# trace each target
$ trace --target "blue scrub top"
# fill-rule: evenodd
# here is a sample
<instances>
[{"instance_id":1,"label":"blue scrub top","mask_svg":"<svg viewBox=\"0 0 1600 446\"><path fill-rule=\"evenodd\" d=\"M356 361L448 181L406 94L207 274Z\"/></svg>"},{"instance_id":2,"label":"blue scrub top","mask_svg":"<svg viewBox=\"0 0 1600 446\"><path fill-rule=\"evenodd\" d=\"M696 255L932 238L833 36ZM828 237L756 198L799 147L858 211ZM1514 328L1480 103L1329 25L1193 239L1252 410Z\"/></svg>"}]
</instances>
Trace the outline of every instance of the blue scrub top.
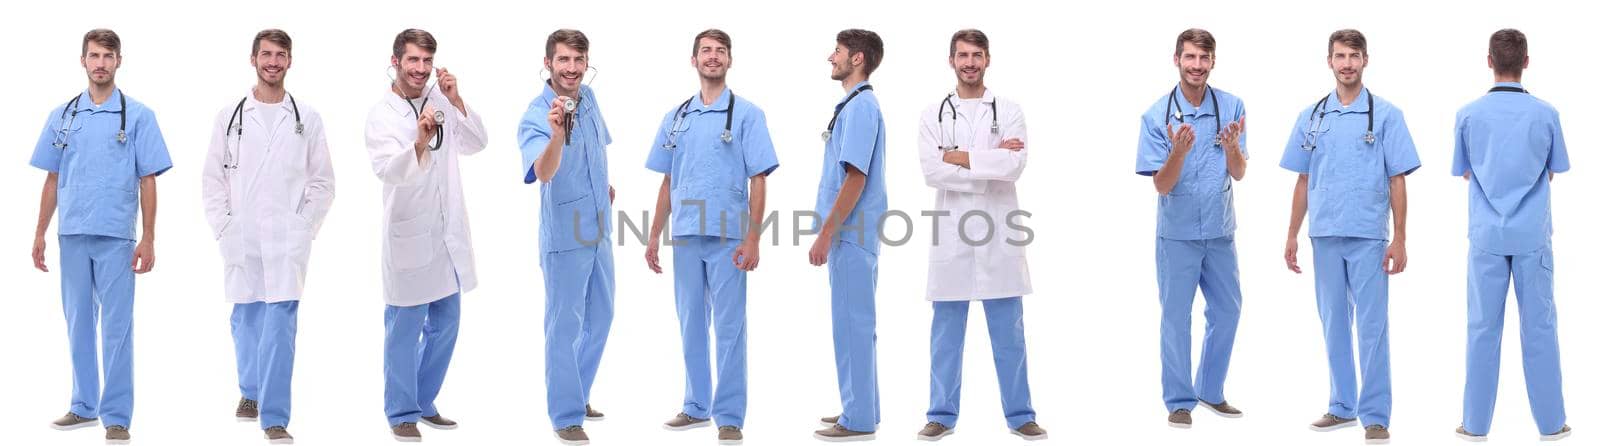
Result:
<instances>
[{"instance_id":1,"label":"blue scrub top","mask_svg":"<svg viewBox=\"0 0 1600 446\"><path fill-rule=\"evenodd\" d=\"M1341 106L1336 92L1330 93L1322 109L1310 106L1296 118L1280 166L1295 172L1309 175L1307 195L1311 237L1347 237L1387 240L1389 235L1389 179L1394 176L1407 175L1419 168L1421 164L1401 111L1388 101L1371 95L1374 111L1368 108L1369 91L1364 90L1349 106ZM1369 112L1373 117L1373 129L1376 139L1372 145L1365 142ZM1309 140L1307 133L1316 133L1314 150L1306 150L1303 144ZM1319 124L1313 129L1314 113L1327 112Z\"/></svg>"},{"instance_id":2,"label":"blue scrub top","mask_svg":"<svg viewBox=\"0 0 1600 446\"><path fill-rule=\"evenodd\" d=\"M1451 175L1461 176L1469 170L1469 239L1474 247L1496 255L1515 255L1533 253L1548 246L1551 240L1552 224L1549 173L1567 172L1570 167L1558 112L1549 104L1529 94L1514 92L1491 92L1463 107L1456 116L1454 161ZM1497 87L1523 88L1520 83L1495 83Z\"/></svg>"},{"instance_id":3,"label":"blue scrub top","mask_svg":"<svg viewBox=\"0 0 1600 446\"><path fill-rule=\"evenodd\" d=\"M648 170L671 175L672 236L708 236L742 240L749 224L749 201L748 178L770 173L778 167L778 161L762 110L742 97L735 99L731 132L732 142L723 142L722 133L728 126L728 103L735 96L725 87L710 106L697 93L684 111L674 106L663 118L646 161ZM678 133L669 138L676 120ZM667 148L670 139L677 147ZM687 203L699 199L703 204Z\"/></svg>"},{"instance_id":4,"label":"blue scrub top","mask_svg":"<svg viewBox=\"0 0 1600 446\"><path fill-rule=\"evenodd\" d=\"M879 104L874 91L868 90L860 93L840 110L831 136L825 144L823 169L815 209L819 219L812 228L819 230L831 213L839 192L847 175L846 165L866 174L865 186L855 207L840 226L837 235L841 240L858 246L873 254L878 254L880 242L879 233L880 220L887 211L887 196L883 167L886 145L886 131ZM848 90L852 92L869 83L864 81ZM848 92L838 102L843 104Z\"/></svg>"},{"instance_id":5,"label":"blue scrub top","mask_svg":"<svg viewBox=\"0 0 1600 446\"><path fill-rule=\"evenodd\" d=\"M571 144L563 145L562 161L551 182L540 182L540 228L539 232L541 252L557 252L592 246L597 242L607 242L611 233L611 208L606 148L612 141L593 91L588 86L582 86L579 93L582 98L576 112L576 125L572 132ZM519 125L518 137L525 183L531 184L538 181L533 169L534 163L543 153L552 133L546 118L551 103L557 96L547 83L541 94L531 101Z\"/></svg>"},{"instance_id":6,"label":"blue scrub top","mask_svg":"<svg viewBox=\"0 0 1600 446\"><path fill-rule=\"evenodd\" d=\"M1168 194L1158 197L1157 236L1173 240L1201 240L1233 235L1236 228L1232 191L1232 180L1228 173L1225 149L1220 145L1213 144L1219 134L1218 121L1213 110L1221 113L1221 125L1225 126L1245 116L1245 109L1241 100L1232 94L1207 86L1215 95L1215 103L1211 93L1206 94L1200 107L1194 107L1179 94L1174 105L1165 94L1141 116L1141 125L1135 173L1152 177L1165 163L1173 146L1166 133L1169 122L1175 134L1182 123L1192 125L1196 137L1194 144L1187 156L1178 182ZM1245 134L1241 134L1239 143L1242 154L1248 158ZM1182 113L1182 122L1176 117L1175 113Z\"/></svg>"},{"instance_id":7,"label":"blue scrub top","mask_svg":"<svg viewBox=\"0 0 1600 446\"><path fill-rule=\"evenodd\" d=\"M60 223L58 235L95 235L135 240L140 177L159 175L172 167L167 148L153 112L143 104L131 98L126 98L126 110L122 109L123 94L118 88L103 104L94 105L88 91L82 92L74 108L63 113L66 103L52 110L48 116L30 161L31 166L58 174L57 191L57 209ZM126 142L119 142L117 137L124 113L126 117ZM62 140L68 145L63 149L54 145Z\"/></svg>"}]
</instances>

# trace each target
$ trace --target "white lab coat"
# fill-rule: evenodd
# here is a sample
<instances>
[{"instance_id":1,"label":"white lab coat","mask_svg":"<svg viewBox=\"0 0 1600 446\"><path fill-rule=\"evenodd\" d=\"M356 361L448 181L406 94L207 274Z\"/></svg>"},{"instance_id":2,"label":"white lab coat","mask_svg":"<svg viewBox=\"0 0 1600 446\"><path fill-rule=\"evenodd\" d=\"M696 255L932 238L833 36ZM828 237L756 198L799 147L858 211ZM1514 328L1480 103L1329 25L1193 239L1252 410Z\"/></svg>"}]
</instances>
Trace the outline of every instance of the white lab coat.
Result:
<instances>
[{"instance_id":1,"label":"white lab coat","mask_svg":"<svg viewBox=\"0 0 1600 446\"><path fill-rule=\"evenodd\" d=\"M1031 293L1031 282L1024 247L1014 245L1006 240L1022 241L1030 235L1007 225L1008 217L1016 226L1030 226L1029 218L1010 215L1019 208L1015 182L1023 171L1029 149L1014 151L998 148L1001 141L1013 138L1027 141L1023 112L1015 103L997 98L987 89L980 101L965 101L953 96L957 117L952 120L949 106L943 110L944 120L939 122L941 100L926 109L921 118L919 136L919 156L926 184L935 189L935 208L950 215L938 218L935 244L931 246L926 299L933 301L963 301L1015 297ZM956 145L969 153L970 169L946 163L942 159L941 145ZM965 233L972 244L959 237L958 222L970 212L986 213L989 219L976 214L966 219ZM991 133L992 117L991 104L996 101L998 106L999 135ZM992 240L983 241L992 232Z\"/></svg>"},{"instance_id":2,"label":"white lab coat","mask_svg":"<svg viewBox=\"0 0 1600 446\"><path fill-rule=\"evenodd\" d=\"M239 102L232 101L216 115L202 174L202 199L208 220L223 257L225 300L234 303L273 302L300 300L308 267L310 247L334 199L334 174L320 115L304 102L297 102L303 133L295 134L295 112L288 98L277 104L258 103L252 95L244 104L242 120L233 120L235 128L243 128L243 135L229 132L229 123ZM269 122L262 109L269 107L277 110Z\"/></svg>"},{"instance_id":3,"label":"white lab coat","mask_svg":"<svg viewBox=\"0 0 1600 446\"><path fill-rule=\"evenodd\" d=\"M457 110L438 90L432 90L427 104L446 113L443 144L437 151L425 151L419 162L413 148L417 133L417 116L407 101L391 91L386 91L382 100L369 111L365 137L374 172L383 183L384 212L381 236L384 241L382 262L385 303L395 306L417 306L471 290L476 287L475 264L458 162L459 156L478 153L487 146L487 134L480 116L473 110Z\"/></svg>"}]
</instances>

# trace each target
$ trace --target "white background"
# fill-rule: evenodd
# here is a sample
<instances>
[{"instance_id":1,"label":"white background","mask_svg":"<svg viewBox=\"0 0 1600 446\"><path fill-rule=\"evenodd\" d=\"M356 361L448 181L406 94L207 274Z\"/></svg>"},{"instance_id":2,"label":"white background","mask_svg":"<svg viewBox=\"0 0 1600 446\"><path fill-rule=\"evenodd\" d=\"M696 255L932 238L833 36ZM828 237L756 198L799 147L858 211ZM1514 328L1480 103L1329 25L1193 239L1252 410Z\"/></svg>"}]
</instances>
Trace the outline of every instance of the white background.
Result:
<instances>
[{"instance_id":1,"label":"white background","mask_svg":"<svg viewBox=\"0 0 1600 446\"><path fill-rule=\"evenodd\" d=\"M514 127L539 86L543 38L556 27L578 27L591 37L597 92L616 143L609 148L619 210L652 209L659 177L642 167L659 117L698 88L688 60L694 33L711 26L730 31L736 44L730 86L766 111L782 165L769 181L769 210L811 209L821 165L817 135L842 92L825 61L839 29L864 26L883 35L888 55L873 79L888 121L890 206L915 213L933 203L914 156L917 115L954 86L945 56L951 32L980 27L993 39L989 86L1026 107L1031 165L1019 186L1038 238L1030 249L1036 294L1025 299L1034 408L1056 444L1356 444L1361 432L1311 433L1304 426L1325 411L1327 377L1310 276L1286 272L1281 259L1293 174L1276 166L1296 114L1334 86L1324 60L1327 34L1338 28L1359 27L1371 42L1367 85L1404 110L1424 165L1410 180L1410 269L1390 282L1395 444L1447 444L1460 418L1465 338L1465 189L1448 171L1454 111L1492 86L1485 60L1488 35L1502 27L1520 27L1532 40L1526 87L1562 110L1574 171L1556 180L1558 291L1569 416L1580 444L1593 430L1596 360L1596 266L1590 202L1593 95L1592 25L1576 3L1239 2L951 3L786 2L781 4L476 2L251 2L22 4L0 16L7 33L2 143L10 154L0 166L8 217L0 220L6 300L0 332L0 444L98 444L99 428L59 434L45 424L66 411L70 385L57 273L34 272L27 258L43 173L26 164L46 112L86 86L77 58L82 33L97 26L116 29L125 43L118 85L156 110L176 167L161 177L156 270L138 278L135 439L140 444L258 444L258 426L233 422L236 379L217 249L203 218L198 180L214 114L236 102L254 82L247 49L256 30L281 26L296 42L288 89L324 115L338 178L337 199L316 244L300 321L292 430L304 445L390 444L381 401L380 183L371 173L361 135L367 109L386 92L390 40L407 26L429 29L441 42L436 61L459 76L463 98L485 118L491 147L462 162L482 286L465 297L460 343L438 406L463 426L452 433L423 429L430 445L554 444L543 403L542 288L536 257L537 187L522 184ZM1213 84L1245 99L1253 158L1247 179L1236 186L1239 252L1245 303L1227 394L1248 415L1235 421L1197 412L1193 431L1167 429L1159 390L1158 316L1153 257L1155 196L1148 178L1132 174L1138 115L1177 82L1170 56L1177 32L1192 26L1209 28L1220 41ZM746 433L749 445L806 444L819 416L838 412L825 270L805 263L809 237L790 247L785 216L783 246L767 248L749 286L750 403ZM597 444L712 444L714 431L666 432L658 424L679 411L683 377L669 275L649 274L641 247L632 241L617 249L617 316L591 401L610 418L586 425ZM927 230L913 243L881 254L878 298L882 444L910 444L927 408L929 304L923 301ZM1008 444L981 314L975 309L969 324L964 415L951 444ZM1537 436L1526 405L1514 316L1509 319L1494 444L1530 444ZM49 237L51 265L58 258L53 224ZM1302 265L1310 265L1310 245L1302 239Z\"/></svg>"}]
</instances>

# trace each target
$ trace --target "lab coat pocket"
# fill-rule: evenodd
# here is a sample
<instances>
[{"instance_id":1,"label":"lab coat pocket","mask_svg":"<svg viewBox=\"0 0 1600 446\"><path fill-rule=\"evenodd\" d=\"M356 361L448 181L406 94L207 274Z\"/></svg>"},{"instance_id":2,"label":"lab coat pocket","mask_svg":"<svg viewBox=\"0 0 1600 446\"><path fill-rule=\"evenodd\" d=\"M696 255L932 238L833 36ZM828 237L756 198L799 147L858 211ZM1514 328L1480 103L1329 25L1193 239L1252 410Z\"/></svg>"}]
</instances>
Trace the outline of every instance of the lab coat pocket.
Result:
<instances>
[{"instance_id":1,"label":"lab coat pocket","mask_svg":"<svg viewBox=\"0 0 1600 446\"><path fill-rule=\"evenodd\" d=\"M433 262L435 244L430 230L433 215L425 214L392 224L388 240L390 245L389 260L395 271L407 271L427 266Z\"/></svg>"}]
</instances>

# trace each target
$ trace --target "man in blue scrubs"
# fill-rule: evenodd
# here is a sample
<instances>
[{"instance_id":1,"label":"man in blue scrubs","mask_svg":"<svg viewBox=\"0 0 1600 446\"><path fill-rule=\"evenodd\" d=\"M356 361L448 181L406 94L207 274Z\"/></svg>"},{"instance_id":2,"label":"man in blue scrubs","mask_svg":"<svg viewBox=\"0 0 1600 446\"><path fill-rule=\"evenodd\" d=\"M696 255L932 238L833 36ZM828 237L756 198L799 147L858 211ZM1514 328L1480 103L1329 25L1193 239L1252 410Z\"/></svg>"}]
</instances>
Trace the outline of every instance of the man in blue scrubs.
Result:
<instances>
[{"instance_id":1,"label":"man in blue scrubs","mask_svg":"<svg viewBox=\"0 0 1600 446\"><path fill-rule=\"evenodd\" d=\"M645 259L650 270L662 273L658 255L661 236L670 214L676 306L685 363L685 394L681 412L663 424L667 430L686 430L709 425L715 417L720 444L740 444L747 400L746 321L746 273L758 266L761 227L765 205L766 177L779 166L762 110L726 86L727 70L732 67L731 37L721 30L709 29L696 36L691 58L700 80L700 92L667 112L651 147L645 167L663 175ZM713 389L708 330L715 325L717 378Z\"/></svg>"},{"instance_id":2,"label":"man in blue scrubs","mask_svg":"<svg viewBox=\"0 0 1600 446\"><path fill-rule=\"evenodd\" d=\"M1359 31L1349 29L1333 32L1328 41L1328 64L1336 80L1335 90L1299 115L1279 165L1298 174L1285 251L1286 266L1299 274L1297 239L1302 222L1309 213L1317 298L1330 372L1330 394L1326 413L1309 426L1315 431L1328 431L1363 424L1367 444L1388 443L1391 399L1388 335L1388 276L1401 273L1406 268L1406 200L1405 177L1421 165L1400 109L1374 95L1363 86L1362 73L1369 61L1366 38ZM1394 227L1392 242L1387 226L1392 209ZM1355 357L1359 353L1360 388L1358 390ZM1350 335L1353 323L1358 338L1354 346Z\"/></svg>"},{"instance_id":3,"label":"man in blue scrubs","mask_svg":"<svg viewBox=\"0 0 1600 446\"><path fill-rule=\"evenodd\" d=\"M58 231L62 295L72 366L72 398L68 413L51 423L56 430L70 430L102 424L107 444L126 444L131 438L128 431L133 403L133 314L135 275L151 271L155 261L156 177L172 166L155 114L143 104L124 95L115 84L115 74L122 60L119 35L109 29L93 29L83 36L80 59L89 81L88 89L50 112L29 163L46 172L32 255L35 268L47 272L45 235L53 215L59 210L61 224ZM143 225L135 238L136 208ZM96 357L97 329L100 351Z\"/></svg>"},{"instance_id":4,"label":"man in blue scrubs","mask_svg":"<svg viewBox=\"0 0 1600 446\"><path fill-rule=\"evenodd\" d=\"M1135 173L1153 177L1158 199L1156 257L1161 316L1162 393L1171 427L1188 429L1192 424L1191 410L1198 404L1226 418L1239 418L1244 414L1225 401L1223 388L1239 319L1242 299L1233 236L1235 224L1231 182L1243 179L1248 159L1244 131L1244 107L1241 99L1206 84L1215 62L1215 38L1203 29L1188 29L1179 34L1173 58L1180 75L1179 84L1156 101L1142 116ZM1206 304L1206 329L1198 372L1191 368L1191 320L1196 287L1204 293Z\"/></svg>"},{"instance_id":5,"label":"man in blue scrubs","mask_svg":"<svg viewBox=\"0 0 1600 446\"><path fill-rule=\"evenodd\" d=\"M518 137L525 183L539 183L541 201L539 239L545 291L545 367L548 413L559 440L566 444L587 444L588 438L581 425L585 419L598 420L604 416L588 406L590 391L607 338L613 314L614 269L610 237L610 212L614 190L609 187L606 147L612 141L592 90L581 82L588 68L589 41L581 31L561 28L546 38L544 65L551 74L540 95L531 102L519 126Z\"/></svg>"},{"instance_id":6,"label":"man in blue scrubs","mask_svg":"<svg viewBox=\"0 0 1600 446\"><path fill-rule=\"evenodd\" d=\"M831 79L839 81L846 94L835 106L833 116L823 134L824 143L823 164L816 205L818 235L809 251L809 262L815 266L827 265L830 281L835 358L843 410L840 416L822 419L827 428L815 432L813 437L826 441L872 440L880 418L876 363L875 304L880 219L887 211L887 195L884 176L885 128L877 98L867 80L883 59L883 43L875 32L850 28L836 34L836 45L828 60L832 66Z\"/></svg>"},{"instance_id":7,"label":"man in blue scrubs","mask_svg":"<svg viewBox=\"0 0 1600 446\"><path fill-rule=\"evenodd\" d=\"M1555 173L1568 171L1569 162L1558 112L1549 104L1532 96L1521 84L1521 74L1528 64L1526 35L1516 29L1503 29L1491 35L1488 62L1494 73L1495 84L1488 94L1462 108L1456 118L1453 175L1462 176L1468 181L1469 213L1467 373L1462 424L1456 434L1469 441L1485 441L1492 419L1498 385L1502 333L1508 285L1514 277L1520 317L1523 365L1530 405L1542 440L1558 440L1571 434L1565 415L1553 289L1551 182Z\"/></svg>"}]
</instances>

